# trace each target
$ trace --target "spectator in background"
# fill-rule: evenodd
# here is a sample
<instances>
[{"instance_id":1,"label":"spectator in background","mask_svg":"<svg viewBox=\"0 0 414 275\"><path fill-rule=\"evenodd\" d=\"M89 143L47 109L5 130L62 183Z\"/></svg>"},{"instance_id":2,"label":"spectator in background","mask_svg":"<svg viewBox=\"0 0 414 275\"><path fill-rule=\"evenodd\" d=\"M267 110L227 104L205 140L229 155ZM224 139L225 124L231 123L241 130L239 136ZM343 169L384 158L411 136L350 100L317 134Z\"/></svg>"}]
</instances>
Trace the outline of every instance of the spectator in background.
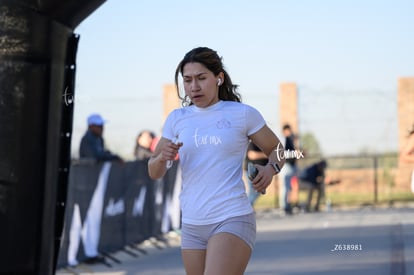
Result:
<instances>
[{"instance_id":1,"label":"spectator in background","mask_svg":"<svg viewBox=\"0 0 414 275\"><path fill-rule=\"evenodd\" d=\"M298 177L300 181L300 190L308 190L308 195L307 200L305 206L305 211L307 212L311 211L311 204L314 190L317 192L317 196L315 205L313 209L316 212L318 212L320 207L320 202L325 193L325 171L328 163L324 160L315 163L309 166L304 169L299 173Z\"/></svg>"},{"instance_id":2,"label":"spectator in background","mask_svg":"<svg viewBox=\"0 0 414 275\"><path fill-rule=\"evenodd\" d=\"M112 153L108 150L106 150L104 144L104 140L102 136L105 122L101 115L95 113L90 115L87 119L88 129L84 136L82 137L80 145L80 158L90 158L94 159L98 161L112 161L116 160L121 161L123 160L117 155Z\"/></svg>"},{"instance_id":3,"label":"spectator in background","mask_svg":"<svg viewBox=\"0 0 414 275\"><path fill-rule=\"evenodd\" d=\"M296 175L297 171L296 158L287 158L283 169L279 174L279 200L280 208L283 209L286 214L292 214L292 207L289 200L289 194L291 190L291 182L292 178ZM285 151L284 156L290 156L289 152L295 151L295 140L296 138L289 124L285 124L282 129L283 135L285 138L285 142L284 147Z\"/></svg>"},{"instance_id":4,"label":"spectator in background","mask_svg":"<svg viewBox=\"0 0 414 275\"><path fill-rule=\"evenodd\" d=\"M136 144L134 152L134 155L137 160L141 160L145 159L147 160L152 156L153 152L152 148L151 147L153 143L156 136L155 135L152 131L146 130L142 130L138 135L136 139Z\"/></svg>"},{"instance_id":5,"label":"spectator in background","mask_svg":"<svg viewBox=\"0 0 414 275\"><path fill-rule=\"evenodd\" d=\"M255 145L254 143L250 142L247 150L246 157L244 165L245 171L245 176L247 183L247 194L250 202L252 206L253 206L260 194L260 193L255 190L252 184L252 182L249 178L247 174L247 171L248 163L256 164L261 165L263 166L267 164L268 160L266 154L262 152L260 148Z\"/></svg>"},{"instance_id":6,"label":"spectator in background","mask_svg":"<svg viewBox=\"0 0 414 275\"><path fill-rule=\"evenodd\" d=\"M105 263L105 258L99 254L98 250L101 226L101 221L103 209L104 196L106 191L106 187L112 163L108 161L123 161L119 156L105 149L104 142L102 135L105 122L101 115L94 113L87 118L88 130L82 138L80 145L80 158L89 159L93 159L100 162L104 162L100 172L98 181L87 183L95 187L90 203L81 198L73 203L73 214L70 226L68 253L68 264L75 267L78 263L77 256L80 240L82 240L83 248L86 258L84 262L89 264L100 263ZM85 214L84 209L87 209ZM84 220L82 224L82 217Z\"/></svg>"},{"instance_id":7,"label":"spectator in background","mask_svg":"<svg viewBox=\"0 0 414 275\"><path fill-rule=\"evenodd\" d=\"M414 125L413 128L409 133L407 142L402 150L401 149L400 156L400 161L403 163L410 164L414 164ZM410 184L412 193L414 193L414 168L411 177L411 182Z\"/></svg>"}]
</instances>

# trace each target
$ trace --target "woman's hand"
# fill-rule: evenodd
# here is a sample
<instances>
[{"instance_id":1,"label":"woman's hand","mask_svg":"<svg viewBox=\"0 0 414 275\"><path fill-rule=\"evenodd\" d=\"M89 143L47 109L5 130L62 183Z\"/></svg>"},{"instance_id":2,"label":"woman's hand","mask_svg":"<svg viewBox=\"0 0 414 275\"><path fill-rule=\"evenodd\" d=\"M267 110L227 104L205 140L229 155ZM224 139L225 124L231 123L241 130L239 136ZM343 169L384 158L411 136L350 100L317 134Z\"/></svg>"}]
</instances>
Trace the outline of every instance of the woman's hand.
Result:
<instances>
[{"instance_id":1,"label":"woman's hand","mask_svg":"<svg viewBox=\"0 0 414 275\"><path fill-rule=\"evenodd\" d=\"M148 165L148 169L150 178L154 179L158 179L164 176L167 170L167 165L169 161L173 161L178 153L179 149L183 144L182 142L177 142L177 144L173 143L170 139L161 138L156 147L155 151L153 155L149 160Z\"/></svg>"},{"instance_id":2,"label":"woman's hand","mask_svg":"<svg viewBox=\"0 0 414 275\"><path fill-rule=\"evenodd\" d=\"M161 150L160 156L161 160L165 162L175 160L179 150L182 147L183 143L181 142L173 143L175 142L170 141L166 143L165 143L162 149Z\"/></svg>"},{"instance_id":3,"label":"woman's hand","mask_svg":"<svg viewBox=\"0 0 414 275\"><path fill-rule=\"evenodd\" d=\"M259 170L257 176L253 179L252 184L254 189L258 192L265 194L266 190L267 187L271 184L273 177L275 174L275 170L269 165L261 166L263 165L257 165L256 163L255 167Z\"/></svg>"}]
</instances>

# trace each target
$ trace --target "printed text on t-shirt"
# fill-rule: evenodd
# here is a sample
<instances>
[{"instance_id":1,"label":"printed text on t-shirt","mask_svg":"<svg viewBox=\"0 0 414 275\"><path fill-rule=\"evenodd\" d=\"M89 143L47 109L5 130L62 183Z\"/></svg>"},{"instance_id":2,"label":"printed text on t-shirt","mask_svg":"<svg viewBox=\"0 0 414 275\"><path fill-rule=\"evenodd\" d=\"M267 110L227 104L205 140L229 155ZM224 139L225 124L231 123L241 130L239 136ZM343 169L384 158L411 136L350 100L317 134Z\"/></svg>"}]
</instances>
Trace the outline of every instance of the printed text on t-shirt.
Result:
<instances>
[{"instance_id":1,"label":"printed text on t-shirt","mask_svg":"<svg viewBox=\"0 0 414 275\"><path fill-rule=\"evenodd\" d=\"M221 137L212 135L198 135L198 128L197 128L193 137L194 137L194 141L197 148L198 147L204 145L217 145L222 144L222 142Z\"/></svg>"}]
</instances>

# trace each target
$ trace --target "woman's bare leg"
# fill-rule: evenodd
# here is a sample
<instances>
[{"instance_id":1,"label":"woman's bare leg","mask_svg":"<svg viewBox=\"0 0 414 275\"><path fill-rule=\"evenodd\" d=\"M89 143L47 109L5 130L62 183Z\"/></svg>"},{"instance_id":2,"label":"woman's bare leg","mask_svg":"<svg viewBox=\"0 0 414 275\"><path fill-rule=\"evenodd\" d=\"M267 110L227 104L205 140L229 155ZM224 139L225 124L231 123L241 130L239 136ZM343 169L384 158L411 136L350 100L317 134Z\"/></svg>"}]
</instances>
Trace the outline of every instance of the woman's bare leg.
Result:
<instances>
[{"instance_id":1,"label":"woman's bare leg","mask_svg":"<svg viewBox=\"0 0 414 275\"><path fill-rule=\"evenodd\" d=\"M186 272L187 275L200 275L204 274L205 264L206 254L206 250L196 249L183 249L182 252L182 257L184 265Z\"/></svg>"},{"instance_id":2,"label":"woman's bare leg","mask_svg":"<svg viewBox=\"0 0 414 275\"><path fill-rule=\"evenodd\" d=\"M250 246L240 238L230 233L221 232L211 237L208 243L204 275L243 275L246 268L252 252Z\"/></svg>"}]
</instances>

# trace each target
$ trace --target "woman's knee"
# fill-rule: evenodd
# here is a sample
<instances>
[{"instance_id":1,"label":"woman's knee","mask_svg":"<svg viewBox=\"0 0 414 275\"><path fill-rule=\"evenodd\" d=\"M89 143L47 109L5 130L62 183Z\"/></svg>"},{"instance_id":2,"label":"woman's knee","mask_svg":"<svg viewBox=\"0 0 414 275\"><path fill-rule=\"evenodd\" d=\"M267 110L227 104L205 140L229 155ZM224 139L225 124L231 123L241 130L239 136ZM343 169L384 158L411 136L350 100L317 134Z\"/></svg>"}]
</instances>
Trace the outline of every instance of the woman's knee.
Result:
<instances>
[{"instance_id":1,"label":"woman's knee","mask_svg":"<svg viewBox=\"0 0 414 275\"><path fill-rule=\"evenodd\" d=\"M184 265L186 272L187 275L197 275L204 274L205 264L206 254L206 250L192 249L183 249L181 252Z\"/></svg>"}]
</instances>

